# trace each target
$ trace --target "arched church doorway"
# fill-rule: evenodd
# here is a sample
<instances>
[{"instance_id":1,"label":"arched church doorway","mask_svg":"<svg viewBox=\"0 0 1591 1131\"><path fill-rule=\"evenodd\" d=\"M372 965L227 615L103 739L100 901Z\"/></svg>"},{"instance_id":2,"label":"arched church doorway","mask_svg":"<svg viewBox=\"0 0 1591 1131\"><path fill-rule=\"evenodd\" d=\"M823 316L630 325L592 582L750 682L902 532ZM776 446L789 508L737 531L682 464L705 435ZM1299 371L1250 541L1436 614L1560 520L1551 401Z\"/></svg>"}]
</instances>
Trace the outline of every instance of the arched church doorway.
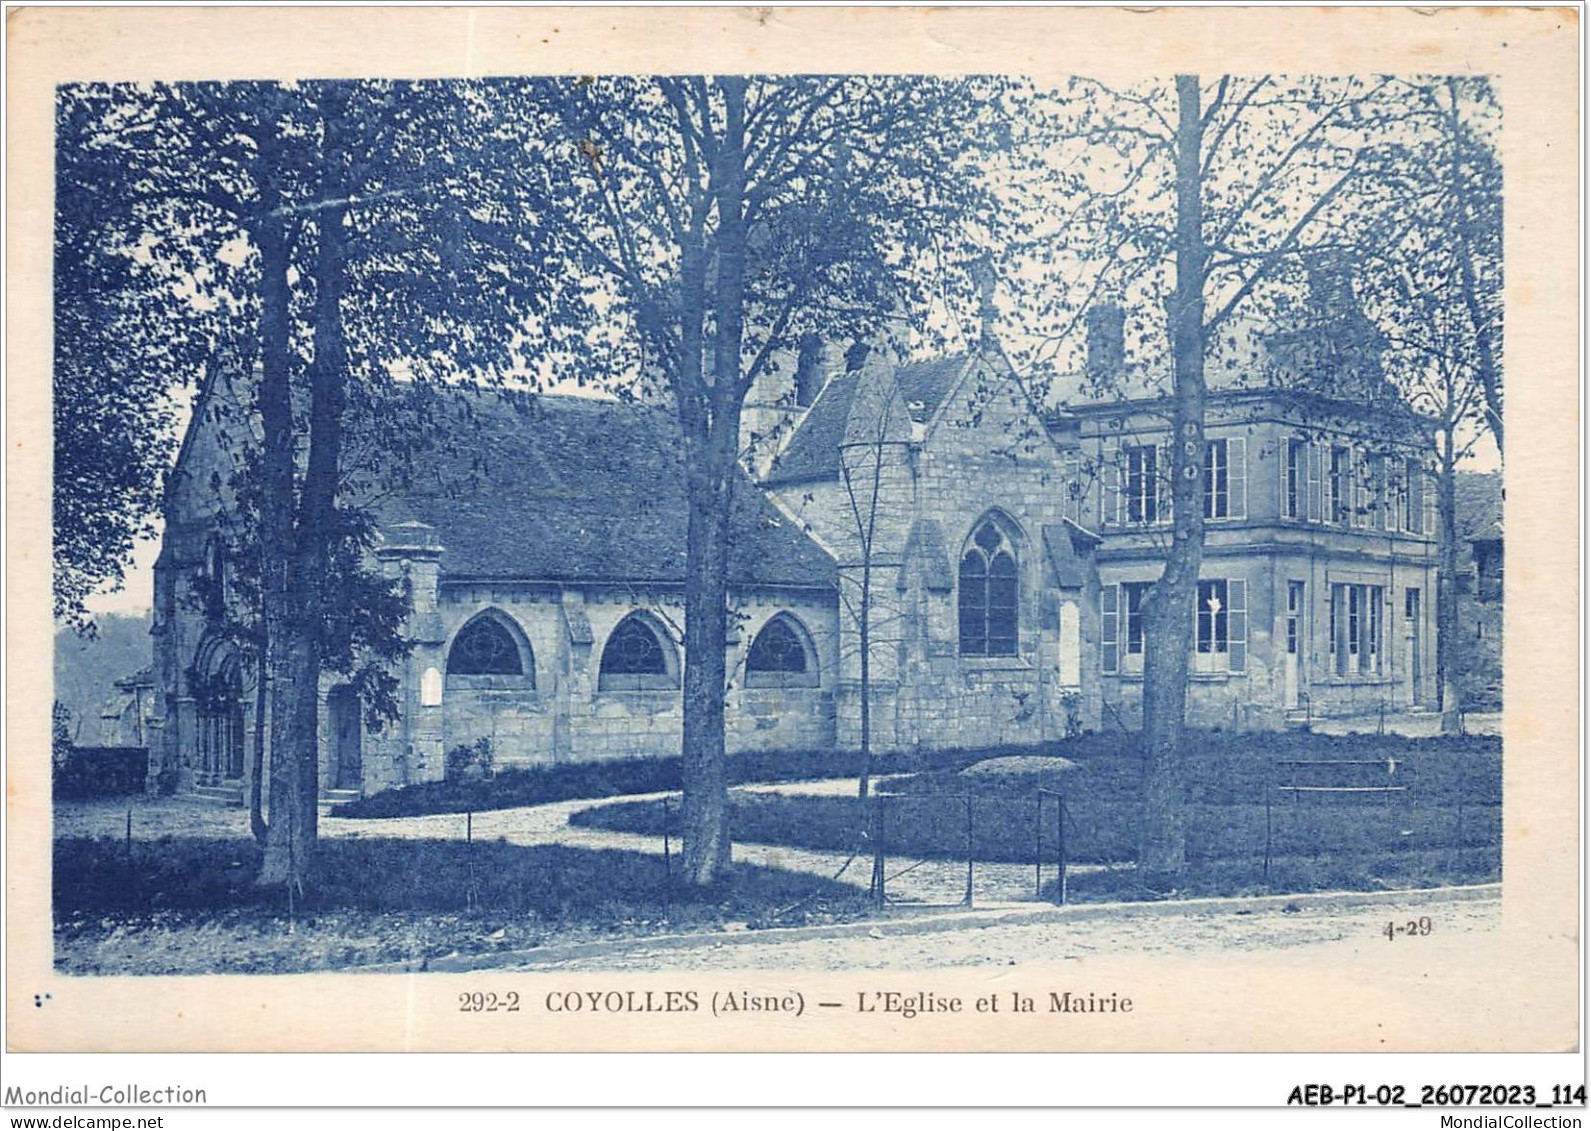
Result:
<instances>
[{"instance_id":1,"label":"arched church doorway","mask_svg":"<svg viewBox=\"0 0 1591 1131\"><path fill-rule=\"evenodd\" d=\"M205 785L240 782L244 775L246 739L243 666L235 650L228 648L213 651L211 661L198 689L198 783Z\"/></svg>"},{"instance_id":2,"label":"arched church doorway","mask_svg":"<svg viewBox=\"0 0 1591 1131\"><path fill-rule=\"evenodd\" d=\"M332 689L328 697L328 712L332 736L332 788L348 790L361 790L363 785L362 762L362 731L359 697L352 686L341 685Z\"/></svg>"}]
</instances>

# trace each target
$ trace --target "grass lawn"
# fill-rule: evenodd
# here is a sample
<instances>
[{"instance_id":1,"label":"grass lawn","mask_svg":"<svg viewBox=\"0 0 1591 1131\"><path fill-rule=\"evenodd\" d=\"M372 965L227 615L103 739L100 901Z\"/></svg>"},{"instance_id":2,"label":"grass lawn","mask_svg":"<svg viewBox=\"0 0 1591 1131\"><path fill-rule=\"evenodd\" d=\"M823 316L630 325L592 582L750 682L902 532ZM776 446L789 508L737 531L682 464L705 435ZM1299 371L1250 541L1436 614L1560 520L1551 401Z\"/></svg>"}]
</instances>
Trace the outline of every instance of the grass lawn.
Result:
<instances>
[{"instance_id":1,"label":"grass lawn","mask_svg":"<svg viewBox=\"0 0 1591 1131\"><path fill-rule=\"evenodd\" d=\"M248 837L168 837L135 845L131 868L122 841L112 838L65 838L55 842L53 891L57 966L72 973L295 972L521 948L590 938L636 936L736 923L753 927L832 921L863 915L865 907L853 888L800 873L742 865L713 889L669 892L659 857L638 853L478 842L471 849L461 842L368 838L322 840L314 896L290 918L280 895L262 893L251 884L259 864L259 849ZM466 905L472 879L478 894L474 910Z\"/></svg>"},{"instance_id":2,"label":"grass lawn","mask_svg":"<svg viewBox=\"0 0 1591 1131\"><path fill-rule=\"evenodd\" d=\"M1365 736L1338 738L1300 734L1253 736L1206 732L1190 734L1186 775L1189 882L1216 894L1260 885L1267 834L1266 793L1272 791L1270 818L1271 889L1372 886L1494 878L1501 866L1501 750L1496 738L1444 740ZM1037 791L1042 788L1066 793L1068 859L1083 864L1126 863L1135 858L1143 767L1121 736L1092 736L1044 749L1044 758L1006 758L995 773L986 766L937 768L891 782L883 804L885 853L891 858L967 859L970 803L972 854L980 861L1033 864L1036 854L1052 864L1056 857L1055 810L1051 802L1039 826ZM855 797L795 796L738 791L732 795L731 830L736 840L843 851L855 849L872 829L872 816ZM1410 785L1403 795L1311 795L1299 800L1273 791L1275 783L1299 772L1275 766L1277 759L1389 759L1399 761L1396 781ZM618 802L586 809L571 818L576 825L655 834L662 832L665 811L653 802ZM1379 767L1366 767L1355 780L1387 780ZM1117 874L1087 881L1105 888L1128 881Z\"/></svg>"}]
</instances>

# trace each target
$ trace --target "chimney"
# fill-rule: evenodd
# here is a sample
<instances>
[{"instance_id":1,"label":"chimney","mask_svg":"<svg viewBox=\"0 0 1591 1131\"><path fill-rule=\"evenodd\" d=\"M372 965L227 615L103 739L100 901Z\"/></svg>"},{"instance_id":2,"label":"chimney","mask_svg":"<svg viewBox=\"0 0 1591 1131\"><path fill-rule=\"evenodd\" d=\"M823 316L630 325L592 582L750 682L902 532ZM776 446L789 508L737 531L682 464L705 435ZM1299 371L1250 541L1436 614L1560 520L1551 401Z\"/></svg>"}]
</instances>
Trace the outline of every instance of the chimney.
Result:
<instances>
[{"instance_id":1,"label":"chimney","mask_svg":"<svg viewBox=\"0 0 1591 1131\"><path fill-rule=\"evenodd\" d=\"M1310 298L1317 312L1327 315L1341 315L1350 312L1356 302L1346 265L1340 256L1330 252L1321 252L1309 258L1306 265Z\"/></svg>"},{"instance_id":2,"label":"chimney","mask_svg":"<svg viewBox=\"0 0 1591 1131\"><path fill-rule=\"evenodd\" d=\"M823 347L821 338L817 334L809 333L800 339L794 378L796 406L804 408L811 405L823 384Z\"/></svg>"},{"instance_id":3,"label":"chimney","mask_svg":"<svg viewBox=\"0 0 1591 1131\"><path fill-rule=\"evenodd\" d=\"M1100 303L1089 310L1086 319L1086 375L1090 382L1100 382L1119 376L1124 364L1124 310L1120 305L1113 303Z\"/></svg>"},{"instance_id":4,"label":"chimney","mask_svg":"<svg viewBox=\"0 0 1591 1131\"><path fill-rule=\"evenodd\" d=\"M995 327L998 317L998 309L994 301L996 285L996 276L992 265L988 259L984 258L975 263L972 269L972 277L979 295L979 346L992 347L996 345Z\"/></svg>"}]
</instances>

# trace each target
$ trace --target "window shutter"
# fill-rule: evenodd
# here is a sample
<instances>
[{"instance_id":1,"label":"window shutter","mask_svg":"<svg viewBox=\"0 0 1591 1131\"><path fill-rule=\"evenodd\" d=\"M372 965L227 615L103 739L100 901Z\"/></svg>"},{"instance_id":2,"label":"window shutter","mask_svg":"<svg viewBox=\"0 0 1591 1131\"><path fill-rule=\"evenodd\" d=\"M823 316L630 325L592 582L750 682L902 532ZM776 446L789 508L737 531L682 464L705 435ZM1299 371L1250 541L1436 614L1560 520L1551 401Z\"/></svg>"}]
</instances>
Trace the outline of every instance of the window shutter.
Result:
<instances>
[{"instance_id":1,"label":"window shutter","mask_svg":"<svg viewBox=\"0 0 1591 1131\"><path fill-rule=\"evenodd\" d=\"M1102 448L1101 491L1101 524L1121 525L1123 520L1120 481L1121 470L1119 465L1120 453L1119 445L1109 441Z\"/></svg>"},{"instance_id":2,"label":"window shutter","mask_svg":"<svg viewBox=\"0 0 1591 1131\"><path fill-rule=\"evenodd\" d=\"M1321 474L1320 475L1320 513L1322 522L1329 525L1335 519L1332 491L1333 482L1332 469L1332 457L1333 445L1329 444L1319 444Z\"/></svg>"},{"instance_id":3,"label":"window shutter","mask_svg":"<svg viewBox=\"0 0 1591 1131\"><path fill-rule=\"evenodd\" d=\"M1246 437L1236 437L1228 440L1227 444L1228 466L1228 516L1235 519L1246 518Z\"/></svg>"},{"instance_id":4,"label":"window shutter","mask_svg":"<svg viewBox=\"0 0 1591 1131\"><path fill-rule=\"evenodd\" d=\"M1343 584L1335 584L1331 587L1334 631L1335 659L1334 673L1340 676L1349 673L1349 624L1347 586Z\"/></svg>"},{"instance_id":5,"label":"window shutter","mask_svg":"<svg viewBox=\"0 0 1591 1131\"><path fill-rule=\"evenodd\" d=\"M1391 455L1382 455L1381 460L1381 506L1384 530L1394 532L1397 528L1397 497L1393 468L1394 460Z\"/></svg>"},{"instance_id":6,"label":"window shutter","mask_svg":"<svg viewBox=\"0 0 1591 1131\"><path fill-rule=\"evenodd\" d=\"M1350 479L1349 501L1350 511L1350 525L1357 528L1365 528L1368 524L1368 510L1370 494L1367 487L1366 472L1366 455L1361 448L1355 446L1350 449L1349 457Z\"/></svg>"},{"instance_id":7,"label":"window shutter","mask_svg":"<svg viewBox=\"0 0 1591 1131\"><path fill-rule=\"evenodd\" d=\"M1436 531L1436 509L1434 505L1431 475L1422 473L1420 478L1421 506L1423 517L1423 529L1426 536L1433 536Z\"/></svg>"},{"instance_id":8,"label":"window shutter","mask_svg":"<svg viewBox=\"0 0 1591 1131\"><path fill-rule=\"evenodd\" d=\"M1119 657L1118 615L1119 601L1119 590L1116 584L1106 584L1101 591L1102 612L1101 621L1102 663L1103 672L1114 673L1118 671Z\"/></svg>"},{"instance_id":9,"label":"window shutter","mask_svg":"<svg viewBox=\"0 0 1591 1131\"><path fill-rule=\"evenodd\" d=\"M1322 515L1322 480L1321 468L1322 446L1317 442L1309 442L1306 447L1306 459L1308 467L1307 498L1307 520L1311 522L1320 522Z\"/></svg>"},{"instance_id":10,"label":"window shutter","mask_svg":"<svg viewBox=\"0 0 1591 1131\"><path fill-rule=\"evenodd\" d=\"M1291 438L1283 432L1279 437L1277 447L1279 473L1278 484L1278 508L1277 513L1283 520L1294 516L1289 515L1288 506L1289 465Z\"/></svg>"},{"instance_id":11,"label":"window shutter","mask_svg":"<svg viewBox=\"0 0 1591 1131\"><path fill-rule=\"evenodd\" d=\"M1169 523L1172 519L1173 497L1173 477L1174 469L1170 445L1166 442L1156 443L1156 474L1153 487L1155 494L1155 514L1157 523Z\"/></svg>"},{"instance_id":12,"label":"window shutter","mask_svg":"<svg viewBox=\"0 0 1591 1131\"><path fill-rule=\"evenodd\" d=\"M1246 670L1247 621L1246 598L1246 584L1244 580L1230 579L1227 584L1228 596L1227 624L1228 632L1228 669L1233 672L1242 672Z\"/></svg>"}]
</instances>

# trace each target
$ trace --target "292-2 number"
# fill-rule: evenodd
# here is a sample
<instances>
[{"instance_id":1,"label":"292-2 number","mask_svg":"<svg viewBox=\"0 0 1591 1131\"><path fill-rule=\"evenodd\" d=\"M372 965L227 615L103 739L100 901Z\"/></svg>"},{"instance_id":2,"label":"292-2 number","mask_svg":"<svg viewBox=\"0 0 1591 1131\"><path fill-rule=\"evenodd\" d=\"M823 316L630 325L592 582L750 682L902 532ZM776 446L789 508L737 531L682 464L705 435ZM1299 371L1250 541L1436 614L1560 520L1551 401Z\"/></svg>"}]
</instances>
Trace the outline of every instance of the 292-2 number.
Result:
<instances>
[{"instance_id":1,"label":"292-2 number","mask_svg":"<svg viewBox=\"0 0 1591 1131\"><path fill-rule=\"evenodd\" d=\"M1389 921L1381 931L1390 941L1398 937L1422 937L1430 935L1433 929L1431 918L1423 916L1417 919L1399 923Z\"/></svg>"},{"instance_id":2,"label":"292-2 number","mask_svg":"<svg viewBox=\"0 0 1591 1131\"><path fill-rule=\"evenodd\" d=\"M514 990L502 994L477 991L475 992L463 992L458 995L460 1012L520 1012L520 994Z\"/></svg>"}]
</instances>

